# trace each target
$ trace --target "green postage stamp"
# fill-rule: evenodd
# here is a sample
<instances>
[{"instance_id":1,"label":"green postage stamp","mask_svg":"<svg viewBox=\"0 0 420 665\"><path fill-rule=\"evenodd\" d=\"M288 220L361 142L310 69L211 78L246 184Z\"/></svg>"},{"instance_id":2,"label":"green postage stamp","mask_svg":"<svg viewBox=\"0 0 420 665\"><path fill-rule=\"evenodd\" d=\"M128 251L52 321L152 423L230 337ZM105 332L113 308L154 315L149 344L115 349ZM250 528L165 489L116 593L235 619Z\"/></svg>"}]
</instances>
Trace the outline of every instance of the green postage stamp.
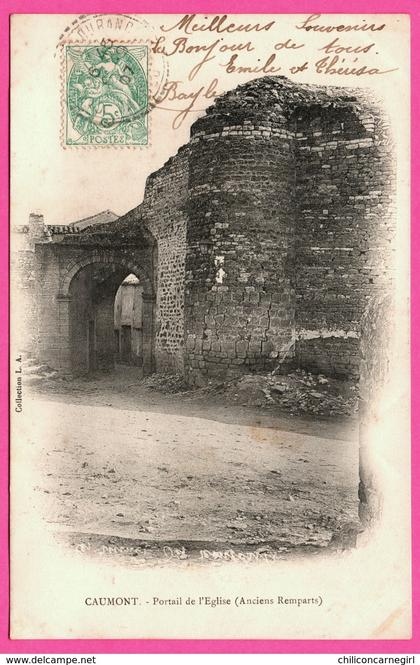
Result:
<instances>
[{"instance_id":1,"label":"green postage stamp","mask_svg":"<svg viewBox=\"0 0 420 665\"><path fill-rule=\"evenodd\" d=\"M65 113L65 145L82 146L148 145L148 49L146 45L125 45L112 43L96 45L65 45Z\"/></svg>"}]
</instances>

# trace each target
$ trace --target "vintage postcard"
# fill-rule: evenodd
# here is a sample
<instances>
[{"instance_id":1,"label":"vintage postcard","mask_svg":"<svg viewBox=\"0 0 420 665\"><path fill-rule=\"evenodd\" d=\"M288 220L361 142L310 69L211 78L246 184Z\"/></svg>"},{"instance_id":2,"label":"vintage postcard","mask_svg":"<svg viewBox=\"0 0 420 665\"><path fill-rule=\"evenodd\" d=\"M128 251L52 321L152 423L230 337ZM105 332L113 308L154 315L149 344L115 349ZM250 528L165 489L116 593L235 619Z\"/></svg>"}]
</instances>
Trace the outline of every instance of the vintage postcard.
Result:
<instances>
[{"instance_id":1,"label":"vintage postcard","mask_svg":"<svg viewBox=\"0 0 420 665\"><path fill-rule=\"evenodd\" d=\"M409 79L410 23L406 14L14 14L11 24L11 638L411 639L409 372Z\"/></svg>"}]
</instances>

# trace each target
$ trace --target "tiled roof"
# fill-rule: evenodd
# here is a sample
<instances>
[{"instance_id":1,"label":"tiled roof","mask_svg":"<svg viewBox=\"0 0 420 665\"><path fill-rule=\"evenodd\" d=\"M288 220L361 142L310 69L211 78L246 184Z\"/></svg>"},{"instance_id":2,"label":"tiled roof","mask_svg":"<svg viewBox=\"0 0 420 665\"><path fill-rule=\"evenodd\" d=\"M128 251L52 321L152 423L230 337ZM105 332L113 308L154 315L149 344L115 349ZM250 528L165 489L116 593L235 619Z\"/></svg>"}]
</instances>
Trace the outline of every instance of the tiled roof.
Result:
<instances>
[{"instance_id":1,"label":"tiled roof","mask_svg":"<svg viewBox=\"0 0 420 665\"><path fill-rule=\"evenodd\" d=\"M58 234L62 234L77 233L78 229L77 228L70 225L44 225L44 231L48 234L53 235Z\"/></svg>"},{"instance_id":2,"label":"tiled roof","mask_svg":"<svg viewBox=\"0 0 420 665\"><path fill-rule=\"evenodd\" d=\"M91 216L86 217L71 223L63 225L58 224L54 225L44 224L43 228L45 236L50 237L56 235L76 234L92 226L109 223L118 219L118 215L109 210L106 210ZM13 228L13 232L26 234L29 233L29 227L28 223L23 225L18 225Z\"/></svg>"},{"instance_id":3,"label":"tiled roof","mask_svg":"<svg viewBox=\"0 0 420 665\"><path fill-rule=\"evenodd\" d=\"M106 210L96 214L76 221L68 225L69 227L76 228L82 230L86 228L94 225L107 223L112 222L118 219L118 215L117 215L110 210Z\"/></svg>"}]
</instances>

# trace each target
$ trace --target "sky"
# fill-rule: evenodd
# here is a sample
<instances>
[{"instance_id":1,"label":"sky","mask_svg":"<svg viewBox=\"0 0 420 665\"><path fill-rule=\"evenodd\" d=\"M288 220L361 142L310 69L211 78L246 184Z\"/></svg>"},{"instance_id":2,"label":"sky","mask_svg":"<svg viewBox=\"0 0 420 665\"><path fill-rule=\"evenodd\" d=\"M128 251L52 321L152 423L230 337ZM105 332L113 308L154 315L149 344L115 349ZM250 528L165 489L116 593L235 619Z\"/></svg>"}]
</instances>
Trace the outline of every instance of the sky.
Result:
<instances>
[{"instance_id":1,"label":"sky","mask_svg":"<svg viewBox=\"0 0 420 665\"><path fill-rule=\"evenodd\" d=\"M395 108L395 98L399 99L396 126L402 137L408 126L403 101L408 95L408 40L401 37L408 26L403 17L387 18L386 29L372 32L326 33L298 28L308 15L232 16L235 25L259 22L261 26L273 23L268 30L259 30L225 32L194 30L176 27L182 16L154 15L128 17L125 26L118 28L115 16L106 27L97 19L94 28L72 15L39 15L13 15L12 24L11 156L12 225L26 223L30 212L41 212L47 224L65 224L107 209L120 215L138 205L143 199L146 178L188 141L191 125L211 102L202 95L216 78L215 90L219 94L263 73L230 71L226 66L233 53L237 54L236 63L251 69L260 66L273 54L280 74L291 76L296 82L352 86L369 86L388 99L389 109ZM177 89L149 113L149 145L140 147L63 147L63 128L66 121L65 86L66 71L62 34L68 43L84 44L99 43L99 38L111 39L118 43L146 43L149 48L149 96L161 99L175 81ZM325 53L325 46L335 38L342 48L368 48L366 53L339 53L348 65L358 58L357 64L377 68L390 73L366 76L334 75L316 72L315 64ZM179 113L199 90L203 90L180 125ZM310 24L337 25L337 17L324 15ZM291 75L291 69L305 62L309 62L308 70ZM194 20L202 28L208 26L210 19L198 15ZM357 17L349 15L340 21L355 24ZM380 25L380 15L374 15L369 19ZM168 54L152 53L157 46ZM369 23L368 17L358 20L361 25ZM285 43L295 44L296 48L280 47ZM208 61L198 67L207 53Z\"/></svg>"}]
</instances>

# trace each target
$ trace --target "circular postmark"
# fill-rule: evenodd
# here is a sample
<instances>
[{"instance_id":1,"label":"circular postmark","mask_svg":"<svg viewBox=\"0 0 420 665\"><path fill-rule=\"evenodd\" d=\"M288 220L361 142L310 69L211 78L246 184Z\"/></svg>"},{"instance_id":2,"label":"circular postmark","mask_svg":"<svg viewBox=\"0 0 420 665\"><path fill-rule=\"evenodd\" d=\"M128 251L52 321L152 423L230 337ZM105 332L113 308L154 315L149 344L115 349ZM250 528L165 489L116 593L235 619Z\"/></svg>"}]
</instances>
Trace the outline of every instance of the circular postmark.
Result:
<instances>
[{"instance_id":1,"label":"circular postmark","mask_svg":"<svg viewBox=\"0 0 420 665\"><path fill-rule=\"evenodd\" d=\"M92 15L77 17L61 36L59 42L62 54L62 143L66 146L145 146L149 144L152 105L151 100L157 96L169 77L168 58L154 52L153 46L157 39L152 25L144 19L126 15Z\"/></svg>"},{"instance_id":2,"label":"circular postmark","mask_svg":"<svg viewBox=\"0 0 420 665\"><path fill-rule=\"evenodd\" d=\"M133 145L147 145L147 126L148 96L147 73L147 46L133 46L102 44L98 46L72 46L67 48L67 57L70 61L67 83L66 99L68 118L74 131L79 134L80 140L87 136L92 143L103 142L100 137L107 136L109 140L105 144L121 142Z\"/></svg>"}]
</instances>

